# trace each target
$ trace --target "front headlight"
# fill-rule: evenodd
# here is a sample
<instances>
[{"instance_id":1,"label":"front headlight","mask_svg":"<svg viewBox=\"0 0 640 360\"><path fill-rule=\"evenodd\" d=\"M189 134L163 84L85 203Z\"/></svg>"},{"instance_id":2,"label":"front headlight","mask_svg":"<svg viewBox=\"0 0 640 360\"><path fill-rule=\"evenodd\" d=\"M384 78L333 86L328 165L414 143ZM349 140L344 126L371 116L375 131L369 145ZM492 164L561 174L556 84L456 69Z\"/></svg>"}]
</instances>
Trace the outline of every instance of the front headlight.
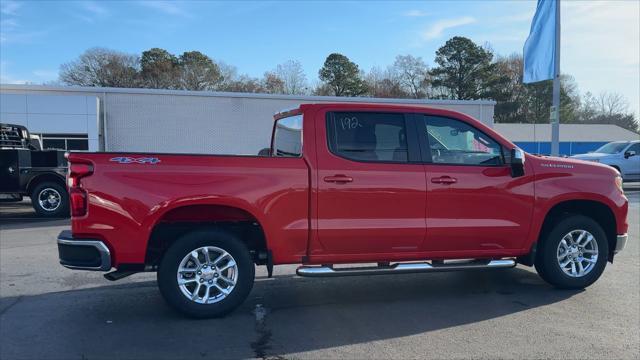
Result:
<instances>
[{"instance_id":1,"label":"front headlight","mask_svg":"<svg viewBox=\"0 0 640 360\"><path fill-rule=\"evenodd\" d=\"M621 193L624 193L623 186L623 181L621 177L622 176L616 176L615 179L615 184L618 189Z\"/></svg>"}]
</instances>

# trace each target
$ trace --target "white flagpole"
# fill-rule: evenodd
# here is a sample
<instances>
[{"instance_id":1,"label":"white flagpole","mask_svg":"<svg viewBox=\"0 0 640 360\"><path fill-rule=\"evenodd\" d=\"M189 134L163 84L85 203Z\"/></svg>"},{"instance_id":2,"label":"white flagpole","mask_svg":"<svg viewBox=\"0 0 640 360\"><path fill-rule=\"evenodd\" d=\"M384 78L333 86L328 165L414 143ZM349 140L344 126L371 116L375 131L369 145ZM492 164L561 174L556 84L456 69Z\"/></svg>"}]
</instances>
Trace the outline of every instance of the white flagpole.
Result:
<instances>
[{"instance_id":1,"label":"white flagpole","mask_svg":"<svg viewBox=\"0 0 640 360\"><path fill-rule=\"evenodd\" d=\"M559 134L560 112L560 38L561 40L560 33L561 29L560 22L560 0L556 0L556 20L555 25L556 29L555 33L556 37L555 42L555 60L554 69L555 75L553 81L553 95L551 113L551 120L550 118L552 132L551 135L551 156L559 156Z\"/></svg>"}]
</instances>

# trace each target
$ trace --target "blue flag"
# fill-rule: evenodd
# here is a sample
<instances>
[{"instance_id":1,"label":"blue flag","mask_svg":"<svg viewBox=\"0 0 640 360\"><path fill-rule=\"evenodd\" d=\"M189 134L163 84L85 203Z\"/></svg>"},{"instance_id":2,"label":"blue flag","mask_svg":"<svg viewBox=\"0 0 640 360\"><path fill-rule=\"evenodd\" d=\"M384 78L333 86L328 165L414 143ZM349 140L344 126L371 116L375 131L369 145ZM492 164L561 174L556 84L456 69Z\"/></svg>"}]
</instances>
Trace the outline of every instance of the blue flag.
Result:
<instances>
[{"instance_id":1,"label":"blue flag","mask_svg":"<svg viewBox=\"0 0 640 360\"><path fill-rule=\"evenodd\" d=\"M536 12L533 18L529 36L525 43L523 51L524 66L523 83L529 83L552 79L556 76L555 72L556 48L556 20L556 2L557 0L538 0Z\"/></svg>"}]
</instances>

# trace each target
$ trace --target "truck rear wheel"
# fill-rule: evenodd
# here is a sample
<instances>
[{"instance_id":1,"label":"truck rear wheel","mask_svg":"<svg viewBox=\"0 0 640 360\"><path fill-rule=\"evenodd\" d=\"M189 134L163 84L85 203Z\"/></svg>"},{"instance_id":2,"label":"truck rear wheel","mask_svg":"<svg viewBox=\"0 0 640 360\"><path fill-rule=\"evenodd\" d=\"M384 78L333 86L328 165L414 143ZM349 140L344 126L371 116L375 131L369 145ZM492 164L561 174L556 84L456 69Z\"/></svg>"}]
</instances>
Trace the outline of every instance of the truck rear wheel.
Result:
<instances>
[{"instance_id":1,"label":"truck rear wheel","mask_svg":"<svg viewBox=\"0 0 640 360\"><path fill-rule=\"evenodd\" d=\"M570 289L579 289L587 287L596 281L602 274L606 265L608 254L608 242L605 233L600 225L591 218L580 215L571 215L557 223L549 233L538 252L535 264L536 270L543 279L556 287Z\"/></svg>"},{"instance_id":2,"label":"truck rear wheel","mask_svg":"<svg viewBox=\"0 0 640 360\"><path fill-rule=\"evenodd\" d=\"M179 239L167 250L162 259L157 275L160 292L169 305L180 312L188 316L198 318L209 318L222 316L233 310L245 300L252 288L255 275L255 267L249 251L244 243L228 232L218 229L192 231Z\"/></svg>"},{"instance_id":3,"label":"truck rear wheel","mask_svg":"<svg viewBox=\"0 0 640 360\"><path fill-rule=\"evenodd\" d=\"M42 182L34 187L30 195L32 205L37 214L42 217L58 218L69 217L70 213L69 206L69 198L65 187L55 182Z\"/></svg>"}]
</instances>

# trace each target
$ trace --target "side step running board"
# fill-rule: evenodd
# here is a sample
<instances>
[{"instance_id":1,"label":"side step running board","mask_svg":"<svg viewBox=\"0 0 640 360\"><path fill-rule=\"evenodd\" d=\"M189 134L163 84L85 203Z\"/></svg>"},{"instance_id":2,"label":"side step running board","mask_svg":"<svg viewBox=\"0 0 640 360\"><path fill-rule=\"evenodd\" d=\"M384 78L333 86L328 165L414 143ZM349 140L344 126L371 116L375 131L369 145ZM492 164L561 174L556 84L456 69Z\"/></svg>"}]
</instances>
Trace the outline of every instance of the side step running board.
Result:
<instances>
[{"instance_id":1,"label":"side step running board","mask_svg":"<svg viewBox=\"0 0 640 360\"><path fill-rule=\"evenodd\" d=\"M438 272L453 271L477 269L511 268L516 265L516 261L512 259L500 259L502 260L480 261L456 262L440 264L422 263L398 263L387 266L359 267L353 268L340 268L336 269L329 266L301 266L296 271L297 275L307 277L332 277L345 276L368 275L395 274L430 272Z\"/></svg>"}]
</instances>

